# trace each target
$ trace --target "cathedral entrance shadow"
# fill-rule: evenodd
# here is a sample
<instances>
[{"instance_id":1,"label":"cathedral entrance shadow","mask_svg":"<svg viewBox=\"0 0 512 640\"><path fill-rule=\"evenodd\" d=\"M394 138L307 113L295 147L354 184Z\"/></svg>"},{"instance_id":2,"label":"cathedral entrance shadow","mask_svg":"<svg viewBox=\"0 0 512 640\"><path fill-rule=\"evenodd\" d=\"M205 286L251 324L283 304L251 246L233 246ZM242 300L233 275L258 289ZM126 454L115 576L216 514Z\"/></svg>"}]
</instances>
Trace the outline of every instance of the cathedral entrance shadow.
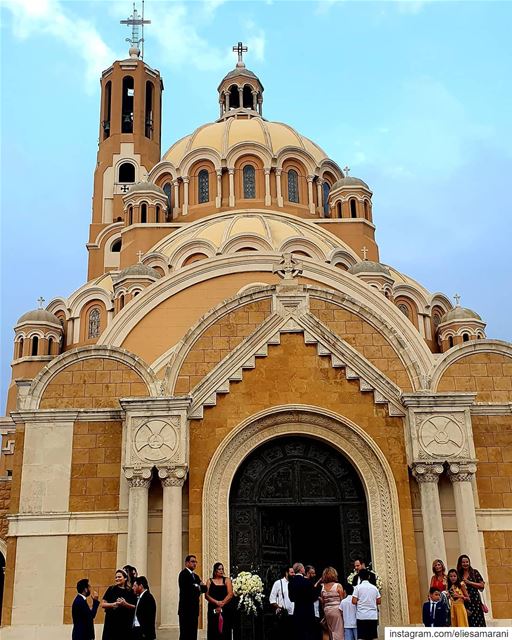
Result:
<instances>
[{"instance_id":1,"label":"cathedral entrance shadow","mask_svg":"<svg viewBox=\"0 0 512 640\"><path fill-rule=\"evenodd\" d=\"M318 576L326 566L335 566L342 581L351 570L352 562L357 555L370 556L370 547L366 497L360 478L351 463L339 452L324 442L303 436L286 436L274 439L257 448L242 464L235 475L230 491L230 551L232 571L254 570L264 579L267 601L273 583L282 567L297 561L315 566ZM270 638L271 612L267 605L265 617L254 630L243 629L243 638Z\"/></svg>"}]
</instances>

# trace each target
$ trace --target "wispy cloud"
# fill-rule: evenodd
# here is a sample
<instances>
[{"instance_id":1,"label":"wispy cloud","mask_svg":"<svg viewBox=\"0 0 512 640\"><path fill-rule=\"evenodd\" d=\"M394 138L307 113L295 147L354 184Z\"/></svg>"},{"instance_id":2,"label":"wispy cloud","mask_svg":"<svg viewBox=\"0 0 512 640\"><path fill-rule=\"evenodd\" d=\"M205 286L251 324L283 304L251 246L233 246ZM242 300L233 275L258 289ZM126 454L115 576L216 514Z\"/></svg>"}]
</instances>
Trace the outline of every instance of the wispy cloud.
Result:
<instances>
[{"instance_id":1,"label":"wispy cloud","mask_svg":"<svg viewBox=\"0 0 512 640\"><path fill-rule=\"evenodd\" d=\"M97 84L97 79L101 71L110 64L115 57L114 53L103 40L92 22L77 17L66 6L66 10L58 0L3 0L2 7L11 13L13 34L18 38L23 39L34 37L51 36L63 43L78 56L82 59L85 71L85 86L87 91L93 91Z\"/></svg>"}]
</instances>

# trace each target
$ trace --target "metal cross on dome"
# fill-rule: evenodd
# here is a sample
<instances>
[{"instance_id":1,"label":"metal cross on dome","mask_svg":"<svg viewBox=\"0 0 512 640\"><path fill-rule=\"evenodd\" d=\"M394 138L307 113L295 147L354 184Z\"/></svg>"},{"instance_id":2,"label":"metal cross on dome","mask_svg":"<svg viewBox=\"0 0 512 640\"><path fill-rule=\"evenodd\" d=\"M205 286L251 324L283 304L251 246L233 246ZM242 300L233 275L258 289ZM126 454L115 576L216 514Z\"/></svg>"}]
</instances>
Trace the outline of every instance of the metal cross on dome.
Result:
<instances>
[{"instance_id":1,"label":"metal cross on dome","mask_svg":"<svg viewBox=\"0 0 512 640\"><path fill-rule=\"evenodd\" d=\"M345 172L345 177L349 177L348 176L350 170L350 167L347 165L343 168L344 174Z\"/></svg>"},{"instance_id":2,"label":"metal cross on dome","mask_svg":"<svg viewBox=\"0 0 512 640\"><path fill-rule=\"evenodd\" d=\"M42 296L40 296L37 301L39 305L39 309L42 309L44 304L45 300Z\"/></svg>"},{"instance_id":3,"label":"metal cross on dome","mask_svg":"<svg viewBox=\"0 0 512 640\"><path fill-rule=\"evenodd\" d=\"M138 258L138 262L141 263L142 263L142 258L144 254L144 252L140 250L136 253L136 254Z\"/></svg>"},{"instance_id":4,"label":"metal cross on dome","mask_svg":"<svg viewBox=\"0 0 512 640\"><path fill-rule=\"evenodd\" d=\"M236 63L240 66L244 66L243 57L243 53L248 52L248 47L241 42L237 42L239 43L232 48L233 52L237 52L238 56L238 63Z\"/></svg>"},{"instance_id":5,"label":"metal cross on dome","mask_svg":"<svg viewBox=\"0 0 512 640\"><path fill-rule=\"evenodd\" d=\"M368 248L365 246L363 246L361 250L361 252L363 255L363 260L367 261Z\"/></svg>"},{"instance_id":6,"label":"metal cross on dome","mask_svg":"<svg viewBox=\"0 0 512 640\"><path fill-rule=\"evenodd\" d=\"M456 306L460 306L460 301L461 297L457 292L453 297L455 301L456 305Z\"/></svg>"}]
</instances>

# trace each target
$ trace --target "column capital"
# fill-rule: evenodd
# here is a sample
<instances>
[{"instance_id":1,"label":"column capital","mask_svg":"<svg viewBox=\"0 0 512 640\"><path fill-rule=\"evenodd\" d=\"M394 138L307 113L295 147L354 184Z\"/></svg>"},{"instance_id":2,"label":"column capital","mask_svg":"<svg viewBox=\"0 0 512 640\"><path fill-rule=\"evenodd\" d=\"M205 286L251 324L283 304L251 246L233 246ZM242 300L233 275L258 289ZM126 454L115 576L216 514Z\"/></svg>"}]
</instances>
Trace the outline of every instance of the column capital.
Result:
<instances>
[{"instance_id":1,"label":"column capital","mask_svg":"<svg viewBox=\"0 0 512 640\"><path fill-rule=\"evenodd\" d=\"M130 467L126 466L128 467L123 467L123 471L129 485L131 489L132 488L140 487L149 488L151 483L152 473L152 469L148 467L137 468L135 467Z\"/></svg>"},{"instance_id":2,"label":"column capital","mask_svg":"<svg viewBox=\"0 0 512 640\"><path fill-rule=\"evenodd\" d=\"M235 169L233 168L228 168L228 174L230 175L234 175Z\"/></svg>"},{"instance_id":3,"label":"column capital","mask_svg":"<svg viewBox=\"0 0 512 640\"><path fill-rule=\"evenodd\" d=\"M186 480L187 476L188 469L186 465L181 466L163 467L158 469L158 476L160 479L163 487L174 486L183 486Z\"/></svg>"},{"instance_id":4,"label":"column capital","mask_svg":"<svg viewBox=\"0 0 512 640\"><path fill-rule=\"evenodd\" d=\"M222 169L216 169L216 174L218 178L219 176L219 179L222 175Z\"/></svg>"},{"instance_id":5,"label":"column capital","mask_svg":"<svg viewBox=\"0 0 512 640\"><path fill-rule=\"evenodd\" d=\"M317 178L317 182L319 185L323 185L324 181L324 179L323 178L318 176Z\"/></svg>"},{"instance_id":6,"label":"column capital","mask_svg":"<svg viewBox=\"0 0 512 640\"><path fill-rule=\"evenodd\" d=\"M280 169L275 169L275 172L276 176L281 176L283 170L281 169L283 168L278 168Z\"/></svg>"},{"instance_id":7,"label":"column capital","mask_svg":"<svg viewBox=\"0 0 512 640\"><path fill-rule=\"evenodd\" d=\"M471 481L475 474L477 469L477 466L475 462L469 462L465 463L450 463L448 471L448 475L452 483L461 482L471 482Z\"/></svg>"},{"instance_id":8,"label":"column capital","mask_svg":"<svg viewBox=\"0 0 512 640\"><path fill-rule=\"evenodd\" d=\"M184 183L184 184L188 184L190 182L190 178L188 177L182 177L182 179Z\"/></svg>"},{"instance_id":9,"label":"column capital","mask_svg":"<svg viewBox=\"0 0 512 640\"><path fill-rule=\"evenodd\" d=\"M264 175L270 175L271 171L271 169L269 168L264 168Z\"/></svg>"},{"instance_id":10,"label":"column capital","mask_svg":"<svg viewBox=\"0 0 512 640\"><path fill-rule=\"evenodd\" d=\"M306 178L308 183L312 183L314 179L315 176L313 175L308 175Z\"/></svg>"},{"instance_id":11,"label":"column capital","mask_svg":"<svg viewBox=\"0 0 512 640\"><path fill-rule=\"evenodd\" d=\"M438 462L414 462L412 465L412 473L418 483L438 483L439 477L444 472L444 467L442 463Z\"/></svg>"}]
</instances>

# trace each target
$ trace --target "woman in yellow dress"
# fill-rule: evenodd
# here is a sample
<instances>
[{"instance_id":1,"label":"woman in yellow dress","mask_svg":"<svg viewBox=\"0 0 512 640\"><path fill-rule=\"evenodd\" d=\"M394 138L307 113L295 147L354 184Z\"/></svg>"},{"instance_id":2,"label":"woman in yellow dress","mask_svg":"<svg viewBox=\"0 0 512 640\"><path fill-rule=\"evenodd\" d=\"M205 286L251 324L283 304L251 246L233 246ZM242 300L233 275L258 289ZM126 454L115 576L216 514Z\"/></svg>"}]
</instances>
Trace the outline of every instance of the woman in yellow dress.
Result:
<instances>
[{"instance_id":1,"label":"woman in yellow dress","mask_svg":"<svg viewBox=\"0 0 512 640\"><path fill-rule=\"evenodd\" d=\"M455 569L451 569L448 573L448 588L451 607L450 611L451 625L453 627L469 627L468 616L467 611L465 606L465 602L469 602L469 596L464 582L459 579L458 573Z\"/></svg>"}]
</instances>

